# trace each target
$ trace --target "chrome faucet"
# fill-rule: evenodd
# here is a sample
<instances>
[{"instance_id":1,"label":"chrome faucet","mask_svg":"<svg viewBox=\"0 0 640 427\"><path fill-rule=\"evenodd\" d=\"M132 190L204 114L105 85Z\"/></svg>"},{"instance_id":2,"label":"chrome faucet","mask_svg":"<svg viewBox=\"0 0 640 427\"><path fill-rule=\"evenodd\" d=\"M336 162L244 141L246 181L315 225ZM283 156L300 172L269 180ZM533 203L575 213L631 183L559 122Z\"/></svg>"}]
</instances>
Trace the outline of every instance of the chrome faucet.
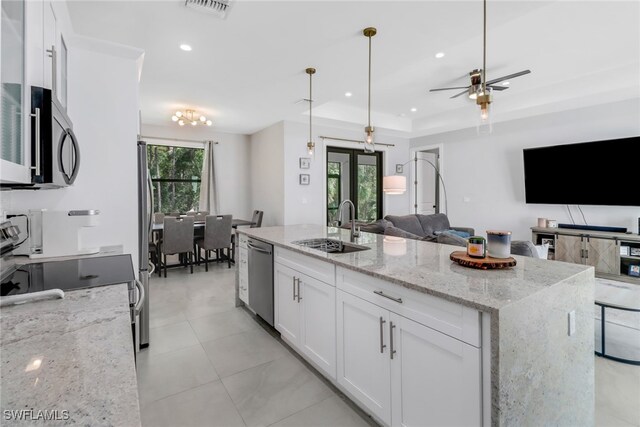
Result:
<instances>
[{"instance_id":1,"label":"chrome faucet","mask_svg":"<svg viewBox=\"0 0 640 427\"><path fill-rule=\"evenodd\" d=\"M340 223L342 223L342 219L343 207L346 203L350 204L351 210L351 217L350 242L354 242L355 238L359 237L359 230L356 230L355 219L355 207L352 201L348 199L344 199L339 206L338 217Z\"/></svg>"}]
</instances>

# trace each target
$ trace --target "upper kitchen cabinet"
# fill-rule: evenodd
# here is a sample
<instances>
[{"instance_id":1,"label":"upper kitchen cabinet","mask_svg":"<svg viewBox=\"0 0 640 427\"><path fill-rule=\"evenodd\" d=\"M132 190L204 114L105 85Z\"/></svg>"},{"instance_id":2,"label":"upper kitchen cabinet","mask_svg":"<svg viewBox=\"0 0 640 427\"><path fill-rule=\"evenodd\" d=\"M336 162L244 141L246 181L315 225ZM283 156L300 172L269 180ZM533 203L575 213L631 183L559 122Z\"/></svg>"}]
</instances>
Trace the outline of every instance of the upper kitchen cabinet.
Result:
<instances>
[{"instance_id":1,"label":"upper kitchen cabinet","mask_svg":"<svg viewBox=\"0 0 640 427\"><path fill-rule=\"evenodd\" d=\"M25 88L25 2L16 0L2 0L1 5L0 34L0 64L1 100L0 104L1 134L2 139L0 152L1 180L7 182L25 183L31 180L25 133L29 109L25 102L27 92Z\"/></svg>"}]
</instances>

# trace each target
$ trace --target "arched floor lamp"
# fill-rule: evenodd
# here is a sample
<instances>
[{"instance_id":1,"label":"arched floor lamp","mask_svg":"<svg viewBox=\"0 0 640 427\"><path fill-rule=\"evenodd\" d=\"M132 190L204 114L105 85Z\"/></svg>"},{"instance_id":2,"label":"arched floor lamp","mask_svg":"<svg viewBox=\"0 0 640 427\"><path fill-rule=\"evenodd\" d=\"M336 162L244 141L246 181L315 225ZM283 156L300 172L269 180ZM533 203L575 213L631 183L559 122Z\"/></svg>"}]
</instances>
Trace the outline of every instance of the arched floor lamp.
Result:
<instances>
[{"instance_id":1,"label":"arched floor lamp","mask_svg":"<svg viewBox=\"0 0 640 427\"><path fill-rule=\"evenodd\" d=\"M383 193L391 195L397 195L404 194L407 188L405 175L397 175L383 176ZM395 166L397 171L399 167L403 167L413 161L415 168L415 174L417 175L417 165L419 160L430 164L434 169L442 185L444 195L445 207L445 213L448 217L448 207L446 187L442 176L439 171L438 167L432 162L426 159L418 158L416 154L413 160L410 160L401 165L399 164ZM417 178L414 181L415 190L414 193L416 199L414 203L414 213L417 214L417 189L418 183Z\"/></svg>"}]
</instances>

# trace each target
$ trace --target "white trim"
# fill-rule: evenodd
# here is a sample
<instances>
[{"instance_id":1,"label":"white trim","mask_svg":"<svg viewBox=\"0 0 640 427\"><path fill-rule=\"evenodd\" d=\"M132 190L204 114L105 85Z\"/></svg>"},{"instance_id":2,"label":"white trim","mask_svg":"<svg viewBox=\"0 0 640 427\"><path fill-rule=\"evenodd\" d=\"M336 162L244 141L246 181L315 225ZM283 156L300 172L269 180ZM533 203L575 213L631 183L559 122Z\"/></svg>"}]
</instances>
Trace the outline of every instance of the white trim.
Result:
<instances>
[{"instance_id":1,"label":"white trim","mask_svg":"<svg viewBox=\"0 0 640 427\"><path fill-rule=\"evenodd\" d=\"M439 144L423 145L415 147L410 147L410 156L409 163L405 167L409 167L409 172L407 172L407 182L411 183L409 190L409 204L411 213L415 213L415 205L416 199L413 182L415 181L415 171L411 172L413 169L410 163L413 162L416 153L424 151L438 149L439 159L438 164L440 173L444 180L444 151L443 144L439 142ZM446 198L442 185L439 185L439 200L440 202L439 209L442 213L445 196Z\"/></svg>"},{"instance_id":2,"label":"white trim","mask_svg":"<svg viewBox=\"0 0 640 427\"><path fill-rule=\"evenodd\" d=\"M149 145L165 146L169 146L189 148L200 149L204 149L206 145L206 142L182 141L178 139L174 140L170 140L151 137L143 137L142 139Z\"/></svg>"}]
</instances>

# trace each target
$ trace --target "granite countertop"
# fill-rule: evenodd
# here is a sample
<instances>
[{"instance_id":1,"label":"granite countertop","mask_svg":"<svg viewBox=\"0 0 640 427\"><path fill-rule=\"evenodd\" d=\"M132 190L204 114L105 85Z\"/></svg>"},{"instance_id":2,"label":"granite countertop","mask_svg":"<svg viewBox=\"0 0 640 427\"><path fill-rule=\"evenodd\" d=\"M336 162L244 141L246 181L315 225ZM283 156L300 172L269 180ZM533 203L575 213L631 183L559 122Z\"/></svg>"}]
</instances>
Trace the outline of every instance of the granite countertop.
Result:
<instances>
[{"instance_id":1,"label":"granite countertop","mask_svg":"<svg viewBox=\"0 0 640 427\"><path fill-rule=\"evenodd\" d=\"M56 424L140 426L140 416L127 284L120 284L65 292L65 299L40 301L5 307L0 310L0 380L1 386L0 405L4 422L13 425L37 424L42 425ZM53 411L60 421L8 421L6 410L33 410L28 416L35 420L40 411Z\"/></svg>"},{"instance_id":2,"label":"granite countertop","mask_svg":"<svg viewBox=\"0 0 640 427\"><path fill-rule=\"evenodd\" d=\"M481 270L464 267L452 262L449 257L450 253L464 249L456 246L364 233L354 243L372 248L364 251L344 254L330 254L293 244L290 242L305 239L326 237L333 238L342 238L344 242L349 242L349 230L315 225L286 226L240 229L236 231L280 247L321 259L342 267L376 277L418 291L426 293L490 313L494 313L507 306L531 296L592 267L547 260L516 256L517 266L502 270Z\"/></svg>"}]
</instances>

